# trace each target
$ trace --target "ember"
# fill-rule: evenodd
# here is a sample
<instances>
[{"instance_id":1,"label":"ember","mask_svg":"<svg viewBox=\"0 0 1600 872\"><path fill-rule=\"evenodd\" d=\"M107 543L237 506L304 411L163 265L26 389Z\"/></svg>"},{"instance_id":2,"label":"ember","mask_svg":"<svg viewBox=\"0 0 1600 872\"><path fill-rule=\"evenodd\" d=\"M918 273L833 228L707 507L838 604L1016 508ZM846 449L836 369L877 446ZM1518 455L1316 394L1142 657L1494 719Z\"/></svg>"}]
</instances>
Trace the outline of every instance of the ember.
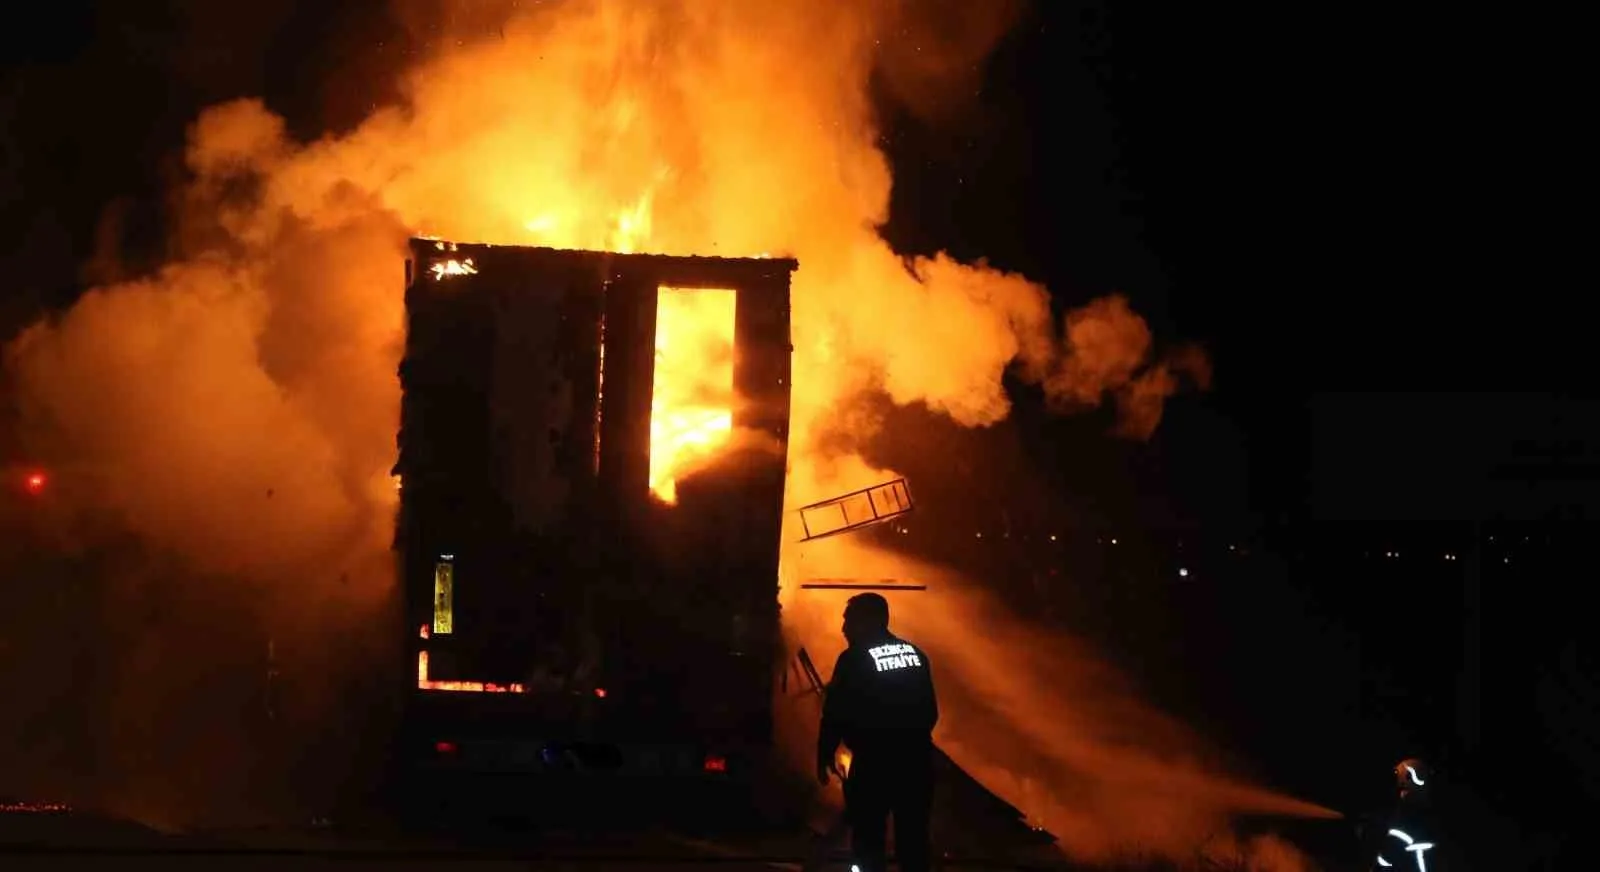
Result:
<instances>
[{"instance_id":1,"label":"ember","mask_svg":"<svg viewBox=\"0 0 1600 872\"><path fill-rule=\"evenodd\" d=\"M63 803L47 802L23 802L0 802L0 814L66 814L71 812L71 807Z\"/></svg>"},{"instance_id":2,"label":"ember","mask_svg":"<svg viewBox=\"0 0 1600 872\"><path fill-rule=\"evenodd\" d=\"M519 694L526 693L526 687L521 683L498 684L489 682L458 680L433 680L429 678L429 656L427 651L420 651L418 657L418 670L417 687L422 690L456 692L489 693L506 693Z\"/></svg>"},{"instance_id":3,"label":"ember","mask_svg":"<svg viewBox=\"0 0 1600 872\"><path fill-rule=\"evenodd\" d=\"M441 280L447 276L473 275L478 272L471 258L462 260L448 259L432 265L431 270L436 280Z\"/></svg>"}]
</instances>

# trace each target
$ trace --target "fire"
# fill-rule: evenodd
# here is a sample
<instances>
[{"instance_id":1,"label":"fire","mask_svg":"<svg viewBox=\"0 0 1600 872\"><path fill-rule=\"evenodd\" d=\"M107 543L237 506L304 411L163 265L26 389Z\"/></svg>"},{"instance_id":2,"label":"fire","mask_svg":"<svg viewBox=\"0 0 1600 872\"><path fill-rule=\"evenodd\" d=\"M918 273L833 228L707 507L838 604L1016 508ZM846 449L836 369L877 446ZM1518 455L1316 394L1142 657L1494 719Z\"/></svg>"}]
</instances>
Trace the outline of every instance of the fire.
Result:
<instances>
[{"instance_id":1,"label":"fire","mask_svg":"<svg viewBox=\"0 0 1600 872\"><path fill-rule=\"evenodd\" d=\"M181 555L199 574L292 593L274 602L329 601L324 633L383 624L389 593L397 481L392 478L405 312L397 271L409 233L496 243L687 255L794 255L792 416L789 431L791 509L894 477L852 453L874 437L880 416L857 412L861 397L923 407L964 427L996 424L1010 412L1002 377L1013 371L1071 409L1113 401L1147 434L1186 362L1157 355L1147 325L1124 303L1091 304L1060 321L1044 288L1024 277L938 255L903 257L878 232L890 219L891 169L875 95L928 105L978 90L965 80L1006 27L1005 3L947 3L954 21L912 12L913 4L584 0L564 3L466 4L489 30L440 36L397 85L398 98L346 129L306 138L250 95L206 109L189 129L181 256L140 278L95 288L66 313L40 321L3 350L6 375L40 444L59 444L94 463L98 486L78 493L157 551ZM661 500L676 501L679 484L733 441L732 293L662 293L648 484ZM445 284L478 268L444 246L422 277ZM422 689L491 692L497 685L430 679L426 652L419 652L417 681ZM333 554L352 583L325 586ZM130 660L126 682L146 686L149 670Z\"/></svg>"},{"instance_id":2,"label":"fire","mask_svg":"<svg viewBox=\"0 0 1600 872\"><path fill-rule=\"evenodd\" d=\"M454 680L433 680L429 678L429 654L425 650L419 652L417 667L417 688L424 690L454 692L485 693L506 693L519 694L526 693L526 687L521 683L500 684L489 682Z\"/></svg>"},{"instance_id":3,"label":"fire","mask_svg":"<svg viewBox=\"0 0 1600 872\"><path fill-rule=\"evenodd\" d=\"M733 352L736 293L730 289L661 288L658 293L649 480L650 488L664 503L675 504L677 480L703 466L731 437L734 394L734 367Z\"/></svg>"},{"instance_id":4,"label":"fire","mask_svg":"<svg viewBox=\"0 0 1600 872\"><path fill-rule=\"evenodd\" d=\"M650 239L652 224L652 210L654 195L654 184L634 204L618 213L615 220L615 227L610 236L610 249L620 253L634 253ZM664 170L657 179L665 178L667 174Z\"/></svg>"},{"instance_id":5,"label":"fire","mask_svg":"<svg viewBox=\"0 0 1600 872\"><path fill-rule=\"evenodd\" d=\"M436 280L441 280L447 276L473 275L479 272L470 257L463 260L450 259L434 264L431 269Z\"/></svg>"}]
</instances>

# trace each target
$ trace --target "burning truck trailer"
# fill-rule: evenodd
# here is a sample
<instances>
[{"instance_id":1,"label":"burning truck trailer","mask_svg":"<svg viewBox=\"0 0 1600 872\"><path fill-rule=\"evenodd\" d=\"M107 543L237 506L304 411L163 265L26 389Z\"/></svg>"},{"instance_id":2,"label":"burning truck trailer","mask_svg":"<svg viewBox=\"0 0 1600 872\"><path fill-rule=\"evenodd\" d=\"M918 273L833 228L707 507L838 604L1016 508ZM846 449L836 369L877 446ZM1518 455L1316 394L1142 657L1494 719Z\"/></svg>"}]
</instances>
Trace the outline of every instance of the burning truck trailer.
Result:
<instances>
[{"instance_id":1,"label":"burning truck trailer","mask_svg":"<svg viewBox=\"0 0 1600 872\"><path fill-rule=\"evenodd\" d=\"M406 265L406 334L396 483L401 493L397 532L411 663L399 745L401 792L412 809L484 802L503 812L545 814L534 799L550 786L563 806L595 785L609 803L625 795L683 803L686 789L741 791L767 765L773 741L772 699L785 650L779 628L778 569L790 405L789 282L796 260L661 256L482 245L415 238Z\"/></svg>"}]
</instances>

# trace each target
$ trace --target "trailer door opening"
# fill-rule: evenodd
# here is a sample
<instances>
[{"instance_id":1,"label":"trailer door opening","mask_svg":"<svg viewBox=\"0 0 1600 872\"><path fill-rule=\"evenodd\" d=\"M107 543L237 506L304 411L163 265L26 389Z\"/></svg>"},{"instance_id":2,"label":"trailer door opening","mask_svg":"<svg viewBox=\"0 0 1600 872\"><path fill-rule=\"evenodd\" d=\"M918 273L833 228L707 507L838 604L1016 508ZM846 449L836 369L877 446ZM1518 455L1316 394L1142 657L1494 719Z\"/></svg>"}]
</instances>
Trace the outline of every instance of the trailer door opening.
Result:
<instances>
[{"instance_id":1,"label":"trailer door opening","mask_svg":"<svg viewBox=\"0 0 1600 872\"><path fill-rule=\"evenodd\" d=\"M734 399L734 342L737 293L732 289L659 287L656 322L649 475L650 490L668 505L677 502L677 482L705 465L731 437Z\"/></svg>"}]
</instances>

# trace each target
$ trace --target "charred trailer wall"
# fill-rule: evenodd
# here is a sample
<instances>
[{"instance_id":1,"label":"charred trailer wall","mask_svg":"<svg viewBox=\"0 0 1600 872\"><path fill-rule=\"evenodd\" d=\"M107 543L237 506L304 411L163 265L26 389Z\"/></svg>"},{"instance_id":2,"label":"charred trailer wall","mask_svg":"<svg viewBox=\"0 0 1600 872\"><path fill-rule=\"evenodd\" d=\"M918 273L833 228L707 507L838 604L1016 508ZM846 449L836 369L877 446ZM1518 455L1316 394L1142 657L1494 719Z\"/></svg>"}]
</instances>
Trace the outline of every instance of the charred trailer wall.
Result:
<instances>
[{"instance_id":1,"label":"charred trailer wall","mask_svg":"<svg viewBox=\"0 0 1600 872\"><path fill-rule=\"evenodd\" d=\"M773 259L683 258L457 244L415 239L407 266L407 332L397 473L402 484L396 548L401 553L413 650L428 650L430 679L530 683L540 674L559 674L567 686L605 687L635 722L711 720L720 728L767 735L777 629L777 571L789 414L789 278L796 262ZM731 289L735 295L733 436L707 467L680 481L676 505L665 504L650 493L651 416L656 360L657 301L662 287ZM435 619L435 571L447 559L453 570L453 632L421 638L420 628Z\"/></svg>"}]
</instances>

